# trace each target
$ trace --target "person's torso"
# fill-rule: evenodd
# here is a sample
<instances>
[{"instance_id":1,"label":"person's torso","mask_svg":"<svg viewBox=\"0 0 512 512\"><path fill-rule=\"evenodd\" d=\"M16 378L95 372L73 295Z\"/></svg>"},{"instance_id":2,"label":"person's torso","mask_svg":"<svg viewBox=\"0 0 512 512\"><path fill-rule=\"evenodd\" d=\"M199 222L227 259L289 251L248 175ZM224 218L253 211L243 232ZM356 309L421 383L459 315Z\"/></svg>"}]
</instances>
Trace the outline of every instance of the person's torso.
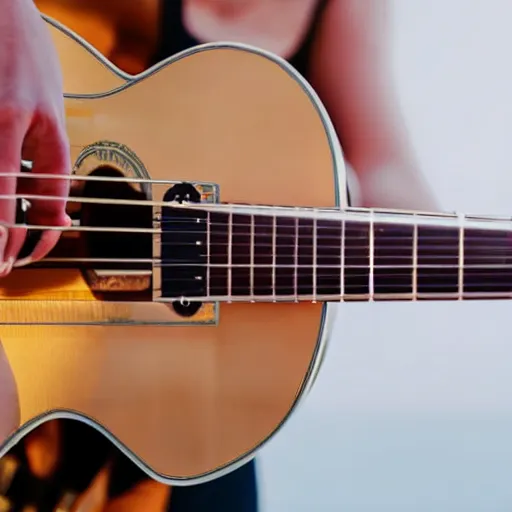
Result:
<instances>
[{"instance_id":1,"label":"person's torso","mask_svg":"<svg viewBox=\"0 0 512 512\"><path fill-rule=\"evenodd\" d=\"M220 41L234 41L260 47L287 59L300 73L307 75L308 59L312 40L327 0L143 0L119 2L105 2L97 0L35 0L41 11L61 22L84 38L115 64L126 72L136 74L156 63L176 53L201 43Z\"/></svg>"}]
</instances>

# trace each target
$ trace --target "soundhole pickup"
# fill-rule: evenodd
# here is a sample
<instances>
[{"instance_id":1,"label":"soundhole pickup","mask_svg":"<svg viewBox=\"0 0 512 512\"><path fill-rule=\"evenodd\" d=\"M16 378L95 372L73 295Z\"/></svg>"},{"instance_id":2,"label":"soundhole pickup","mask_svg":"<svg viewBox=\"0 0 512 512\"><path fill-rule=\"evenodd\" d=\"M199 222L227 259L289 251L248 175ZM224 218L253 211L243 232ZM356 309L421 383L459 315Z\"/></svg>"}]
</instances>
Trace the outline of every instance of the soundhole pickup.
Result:
<instances>
[{"instance_id":1,"label":"soundhole pickup","mask_svg":"<svg viewBox=\"0 0 512 512\"><path fill-rule=\"evenodd\" d=\"M171 299L172 306L176 313L185 317L192 316L198 312L202 305L202 301L195 298L203 298L207 295L208 233L208 219L207 212L194 209L190 210L169 206L163 206L161 212L161 235L160 239L161 249L161 294L163 299ZM201 195L193 185L188 183L180 183L170 188L164 195L164 202L184 202L201 203Z\"/></svg>"}]
</instances>

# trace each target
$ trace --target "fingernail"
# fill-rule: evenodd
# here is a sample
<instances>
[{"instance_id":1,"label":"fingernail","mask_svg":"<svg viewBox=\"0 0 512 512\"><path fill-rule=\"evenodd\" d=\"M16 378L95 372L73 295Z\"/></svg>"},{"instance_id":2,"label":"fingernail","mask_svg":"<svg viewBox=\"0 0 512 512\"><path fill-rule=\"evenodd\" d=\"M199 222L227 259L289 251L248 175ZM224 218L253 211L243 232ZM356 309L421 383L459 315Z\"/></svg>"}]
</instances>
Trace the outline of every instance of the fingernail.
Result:
<instances>
[{"instance_id":1,"label":"fingernail","mask_svg":"<svg viewBox=\"0 0 512 512\"><path fill-rule=\"evenodd\" d=\"M12 256L7 261L0 265L0 276L4 276L10 273L13 267L15 260Z\"/></svg>"},{"instance_id":2,"label":"fingernail","mask_svg":"<svg viewBox=\"0 0 512 512\"><path fill-rule=\"evenodd\" d=\"M0 265L4 263L4 253L7 242L8 237L8 233L7 228L3 227L5 226L0 226L0 260L1 264Z\"/></svg>"},{"instance_id":3,"label":"fingernail","mask_svg":"<svg viewBox=\"0 0 512 512\"><path fill-rule=\"evenodd\" d=\"M32 258L29 256L16 261L13 263L13 267L16 268L17 268L29 265L31 262L32 264Z\"/></svg>"}]
</instances>

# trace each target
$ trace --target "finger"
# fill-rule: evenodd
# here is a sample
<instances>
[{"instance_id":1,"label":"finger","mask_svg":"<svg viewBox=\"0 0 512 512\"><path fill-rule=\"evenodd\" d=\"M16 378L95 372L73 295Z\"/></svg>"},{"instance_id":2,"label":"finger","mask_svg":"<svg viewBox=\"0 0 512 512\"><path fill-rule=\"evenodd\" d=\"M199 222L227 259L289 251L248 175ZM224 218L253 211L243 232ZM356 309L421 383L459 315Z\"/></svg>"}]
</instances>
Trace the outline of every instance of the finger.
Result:
<instances>
[{"instance_id":1,"label":"finger","mask_svg":"<svg viewBox=\"0 0 512 512\"><path fill-rule=\"evenodd\" d=\"M26 206L25 202L21 202L21 206L23 215L18 215L19 202L16 202L16 222L15 220L16 227L10 229L11 237L10 235L5 249L6 259L9 263L9 267L7 270L9 273L11 264L13 265L21 250L27 240L27 236L28 230L22 226L26 223ZM16 191L16 196L20 198L20 183L18 179Z\"/></svg>"},{"instance_id":2,"label":"finger","mask_svg":"<svg viewBox=\"0 0 512 512\"><path fill-rule=\"evenodd\" d=\"M69 140L64 126L59 120L59 116L55 115L52 119L43 119L41 123L45 129L33 129L34 137L28 138L27 145L33 158L32 174L51 174L62 177L64 179L32 179L34 195L60 196L63 200L51 200L33 201L33 207L29 211L29 217L32 216L43 224L62 226L66 224L67 215L65 209L70 187L70 172L71 168Z\"/></svg>"},{"instance_id":3,"label":"finger","mask_svg":"<svg viewBox=\"0 0 512 512\"><path fill-rule=\"evenodd\" d=\"M33 164L32 171L33 175L42 174L62 175L63 179L54 179L34 178L27 180L27 193L38 196L55 196L63 199L52 200L30 200L31 206L26 214L29 223L37 225L46 225L60 227L66 227L71 225L71 220L66 213L66 201L69 194L70 154L68 137L57 117L50 119L43 119L38 121L44 128L36 125L27 141L27 153L30 153ZM60 230L49 230L43 233L32 254L14 264L18 267L28 263L42 259L55 247L62 233ZM9 248L9 257L17 250L16 255L18 254L21 247L16 247L12 244Z\"/></svg>"},{"instance_id":4,"label":"finger","mask_svg":"<svg viewBox=\"0 0 512 512\"><path fill-rule=\"evenodd\" d=\"M38 261L45 257L56 245L61 235L61 231L54 230L43 231L40 238L31 254L14 262L13 267L18 268L25 266L35 261ZM66 222L65 227L70 227L72 222L69 217Z\"/></svg>"},{"instance_id":5,"label":"finger","mask_svg":"<svg viewBox=\"0 0 512 512\"><path fill-rule=\"evenodd\" d=\"M19 427L20 417L20 410L16 382L6 353L0 340L0 446L8 436L13 434L15 430Z\"/></svg>"},{"instance_id":6,"label":"finger","mask_svg":"<svg viewBox=\"0 0 512 512\"><path fill-rule=\"evenodd\" d=\"M13 177L3 177L0 181L0 195L7 196L14 196L16 192L16 182L21 163L21 153L23 140L29 124L29 116L14 109L4 109L0 108L0 170L4 173L10 173ZM23 232L13 229L8 232L4 230L0 238L0 276L6 275L14 261L13 256L6 253L9 243L9 237L13 239L15 246L19 239L23 240ZM11 224L15 223L16 204L14 199L0 198L0 224L5 223Z\"/></svg>"}]
</instances>

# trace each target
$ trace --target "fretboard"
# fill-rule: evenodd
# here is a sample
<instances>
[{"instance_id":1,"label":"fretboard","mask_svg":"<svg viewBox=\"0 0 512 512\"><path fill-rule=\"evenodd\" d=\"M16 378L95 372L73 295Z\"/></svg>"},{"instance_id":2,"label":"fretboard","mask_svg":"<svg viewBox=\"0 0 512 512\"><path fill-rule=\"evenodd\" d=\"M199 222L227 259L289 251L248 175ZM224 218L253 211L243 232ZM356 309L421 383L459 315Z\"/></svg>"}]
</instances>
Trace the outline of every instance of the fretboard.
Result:
<instances>
[{"instance_id":1,"label":"fretboard","mask_svg":"<svg viewBox=\"0 0 512 512\"><path fill-rule=\"evenodd\" d=\"M178 274L195 279L196 288L188 288L190 297L208 297L219 300L311 300L315 301L504 298L512 297L512 239L508 221L483 220L479 223L448 216L433 217L379 214L359 209L357 216L341 215L339 219L312 218L235 213L221 211L195 212L197 229L195 234L167 234L173 241L174 251L166 261L168 267L164 275L175 282ZM167 288L167 296L180 295L180 290ZM180 243L182 249L195 245L195 253L179 251ZM186 262L185 254L194 259Z\"/></svg>"}]
</instances>

